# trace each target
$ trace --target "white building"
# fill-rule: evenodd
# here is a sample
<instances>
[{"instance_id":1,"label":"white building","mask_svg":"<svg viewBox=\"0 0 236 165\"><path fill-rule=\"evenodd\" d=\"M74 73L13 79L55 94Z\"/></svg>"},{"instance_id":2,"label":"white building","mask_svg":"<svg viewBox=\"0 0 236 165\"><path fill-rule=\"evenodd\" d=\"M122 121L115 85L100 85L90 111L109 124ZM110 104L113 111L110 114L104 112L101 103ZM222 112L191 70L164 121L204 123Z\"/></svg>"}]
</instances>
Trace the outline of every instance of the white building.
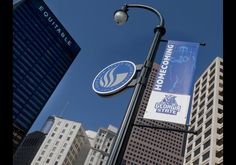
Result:
<instances>
[{"instance_id":1,"label":"white building","mask_svg":"<svg viewBox=\"0 0 236 165\"><path fill-rule=\"evenodd\" d=\"M223 165L223 59L217 57L210 65L200 77L196 82L194 86L194 90L192 102L192 109L190 123L190 128L197 131L197 135L189 134L188 135L185 153L184 165Z\"/></svg>"},{"instance_id":2,"label":"white building","mask_svg":"<svg viewBox=\"0 0 236 165\"><path fill-rule=\"evenodd\" d=\"M85 160L90 147L90 144L87 136L81 124L77 122L66 120L65 119L53 116L50 116L43 127L41 132L47 133L46 137L34 158L31 164L32 165L72 165L74 164L83 165L84 161Z\"/></svg>"},{"instance_id":3,"label":"white building","mask_svg":"<svg viewBox=\"0 0 236 165\"><path fill-rule=\"evenodd\" d=\"M116 138L117 133L118 129L113 126L109 125L108 128L100 128L97 133L95 137L93 143L91 140L92 146L87 157L85 162L84 165L106 165L106 163L108 159L109 154L110 154ZM92 138L91 139L92 141Z\"/></svg>"}]
</instances>

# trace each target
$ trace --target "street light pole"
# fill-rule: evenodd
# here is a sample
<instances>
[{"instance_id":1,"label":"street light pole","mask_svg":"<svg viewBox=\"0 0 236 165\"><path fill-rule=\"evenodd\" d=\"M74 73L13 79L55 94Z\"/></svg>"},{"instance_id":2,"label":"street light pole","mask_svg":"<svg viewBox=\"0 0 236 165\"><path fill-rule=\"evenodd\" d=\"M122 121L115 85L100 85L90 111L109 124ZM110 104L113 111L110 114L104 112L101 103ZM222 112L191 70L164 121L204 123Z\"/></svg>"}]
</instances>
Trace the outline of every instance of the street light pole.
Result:
<instances>
[{"instance_id":1,"label":"street light pole","mask_svg":"<svg viewBox=\"0 0 236 165\"><path fill-rule=\"evenodd\" d=\"M146 9L154 13L158 16L159 20L160 23L155 27L154 32L155 33L154 38L145 61L144 62L139 78L135 88L130 102L126 113L122 123L114 145L107 163L107 165L121 165L123 157L129 137L131 133L133 124L134 124L135 118L137 114L138 107L142 98L148 78L150 74L152 66L154 62L155 57L161 38L165 33L164 22L164 20L160 12L153 8L145 5L135 4L125 4L121 9L116 11L114 15L114 19L118 25L121 25L127 21L128 17L128 16L127 12L129 8L139 8Z\"/></svg>"}]
</instances>

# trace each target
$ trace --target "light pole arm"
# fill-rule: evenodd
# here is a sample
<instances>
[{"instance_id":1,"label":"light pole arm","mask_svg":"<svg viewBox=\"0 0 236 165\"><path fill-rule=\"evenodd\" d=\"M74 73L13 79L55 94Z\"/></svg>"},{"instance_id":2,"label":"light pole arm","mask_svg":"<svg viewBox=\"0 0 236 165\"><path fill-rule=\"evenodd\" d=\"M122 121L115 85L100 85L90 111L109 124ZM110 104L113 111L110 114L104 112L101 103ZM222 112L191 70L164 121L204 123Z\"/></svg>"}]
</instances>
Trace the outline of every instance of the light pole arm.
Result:
<instances>
[{"instance_id":1,"label":"light pole arm","mask_svg":"<svg viewBox=\"0 0 236 165\"><path fill-rule=\"evenodd\" d=\"M158 16L159 18L160 23L159 23L158 27L164 27L164 19L160 12L157 10L149 6L138 4L126 4L121 8L123 9L127 11L128 11L128 8L139 8L146 9L152 12Z\"/></svg>"}]
</instances>

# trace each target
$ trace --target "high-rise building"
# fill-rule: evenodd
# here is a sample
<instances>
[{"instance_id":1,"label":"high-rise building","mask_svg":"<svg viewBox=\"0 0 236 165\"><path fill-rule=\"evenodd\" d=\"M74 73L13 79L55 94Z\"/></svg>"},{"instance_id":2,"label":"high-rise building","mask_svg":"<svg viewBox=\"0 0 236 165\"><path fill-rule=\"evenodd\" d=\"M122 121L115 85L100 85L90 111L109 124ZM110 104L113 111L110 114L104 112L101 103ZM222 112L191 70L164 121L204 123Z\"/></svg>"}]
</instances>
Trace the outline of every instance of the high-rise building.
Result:
<instances>
[{"instance_id":1,"label":"high-rise building","mask_svg":"<svg viewBox=\"0 0 236 165\"><path fill-rule=\"evenodd\" d=\"M13 152L14 152L41 111L49 98L62 78L77 55L80 51L80 47L65 29L63 26L42 0L21 0L12 7L14 7L13 12Z\"/></svg>"},{"instance_id":2,"label":"high-rise building","mask_svg":"<svg viewBox=\"0 0 236 165\"><path fill-rule=\"evenodd\" d=\"M46 134L42 132L38 131L36 131L31 133L26 136L14 155L13 160L13 165L30 165L33 159L39 148L43 142L46 136Z\"/></svg>"},{"instance_id":3,"label":"high-rise building","mask_svg":"<svg viewBox=\"0 0 236 165\"><path fill-rule=\"evenodd\" d=\"M108 128L100 128L97 133L95 137L91 138L92 139L93 139L90 151L89 152L85 162L84 165L106 165L108 158L110 154L116 138L117 133L118 129L111 125L109 125Z\"/></svg>"},{"instance_id":4,"label":"high-rise building","mask_svg":"<svg viewBox=\"0 0 236 165\"><path fill-rule=\"evenodd\" d=\"M68 120L53 116L50 116L43 127L41 131L47 135L34 158L31 163L31 165L40 165L44 164L57 165L64 165L83 164L85 160L90 148L90 144L87 136L84 129L80 123Z\"/></svg>"},{"instance_id":5,"label":"high-rise building","mask_svg":"<svg viewBox=\"0 0 236 165\"><path fill-rule=\"evenodd\" d=\"M183 133L177 132L158 129L148 128L139 127L133 126L124 154L122 164L127 165L131 165L135 164L142 165L140 164L147 165L161 165L165 164L172 165L182 165L183 161L184 153L184 140L185 134ZM166 127L166 128L181 129L182 131L186 126L177 124L159 121L143 119L143 116L149 99L156 76L158 69L158 65L154 64L142 99L135 119L135 124L139 124L151 126Z\"/></svg>"},{"instance_id":6,"label":"high-rise building","mask_svg":"<svg viewBox=\"0 0 236 165\"><path fill-rule=\"evenodd\" d=\"M190 124L190 128L197 131L197 135L188 135L184 162L185 165L223 165L223 59L217 57L209 66L199 78L194 85L194 90L193 94L191 115Z\"/></svg>"}]
</instances>

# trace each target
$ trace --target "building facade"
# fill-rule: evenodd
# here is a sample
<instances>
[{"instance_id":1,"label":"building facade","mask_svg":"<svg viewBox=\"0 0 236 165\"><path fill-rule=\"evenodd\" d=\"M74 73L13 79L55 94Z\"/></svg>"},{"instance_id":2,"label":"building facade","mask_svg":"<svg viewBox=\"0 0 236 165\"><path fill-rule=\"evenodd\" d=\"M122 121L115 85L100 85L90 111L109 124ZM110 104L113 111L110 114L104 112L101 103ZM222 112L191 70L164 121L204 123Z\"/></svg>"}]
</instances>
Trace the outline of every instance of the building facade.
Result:
<instances>
[{"instance_id":1,"label":"building facade","mask_svg":"<svg viewBox=\"0 0 236 165\"><path fill-rule=\"evenodd\" d=\"M38 131L36 131L31 133L26 136L14 155L13 160L13 165L30 165L33 159L37 152L44 140L46 136L46 134L42 132Z\"/></svg>"},{"instance_id":2,"label":"building facade","mask_svg":"<svg viewBox=\"0 0 236 165\"><path fill-rule=\"evenodd\" d=\"M66 165L83 164L85 160L90 148L90 144L87 136L84 129L80 123L63 119L55 116L50 116L43 127L41 131L47 135L45 139L30 165L40 165L44 164L45 165Z\"/></svg>"},{"instance_id":3,"label":"building facade","mask_svg":"<svg viewBox=\"0 0 236 165\"><path fill-rule=\"evenodd\" d=\"M13 152L14 152L41 111L49 98L62 78L77 55L81 48L64 28L47 6L42 0L22 0L13 5Z\"/></svg>"},{"instance_id":4,"label":"building facade","mask_svg":"<svg viewBox=\"0 0 236 165\"><path fill-rule=\"evenodd\" d=\"M95 137L93 139L90 151L89 152L85 162L84 165L106 165L108 158L110 154L116 138L117 132L117 128L113 127L114 126L109 125L108 128L100 128L97 133Z\"/></svg>"},{"instance_id":5,"label":"building facade","mask_svg":"<svg viewBox=\"0 0 236 165\"><path fill-rule=\"evenodd\" d=\"M190 123L190 128L197 131L197 135L188 135L184 162L185 165L223 165L223 59L217 57L209 66L205 71L199 78L194 85L194 89L192 103L192 107Z\"/></svg>"},{"instance_id":6,"label":"building facade","mask_svg":"<svg viewBox=\"0 0 236 165\"><path fill-rule=\"evenodd\" d=\"M122 161L123 165L134 165L138 164L143 165L182 165L183 161L184 151L184 139L185 134L182 133L158 129L146 128L133 126L125 151ZM150 75L148 81L142 100L138 109L137 115L135 120L135 124L139 124L153 126L164 127L178 129L185 129L185 126L177 124L159 121L143 119L143 116L151 93L153 85L155 81L158 69L158 65L154 64Z\"/></svg>"}]
</instances>

